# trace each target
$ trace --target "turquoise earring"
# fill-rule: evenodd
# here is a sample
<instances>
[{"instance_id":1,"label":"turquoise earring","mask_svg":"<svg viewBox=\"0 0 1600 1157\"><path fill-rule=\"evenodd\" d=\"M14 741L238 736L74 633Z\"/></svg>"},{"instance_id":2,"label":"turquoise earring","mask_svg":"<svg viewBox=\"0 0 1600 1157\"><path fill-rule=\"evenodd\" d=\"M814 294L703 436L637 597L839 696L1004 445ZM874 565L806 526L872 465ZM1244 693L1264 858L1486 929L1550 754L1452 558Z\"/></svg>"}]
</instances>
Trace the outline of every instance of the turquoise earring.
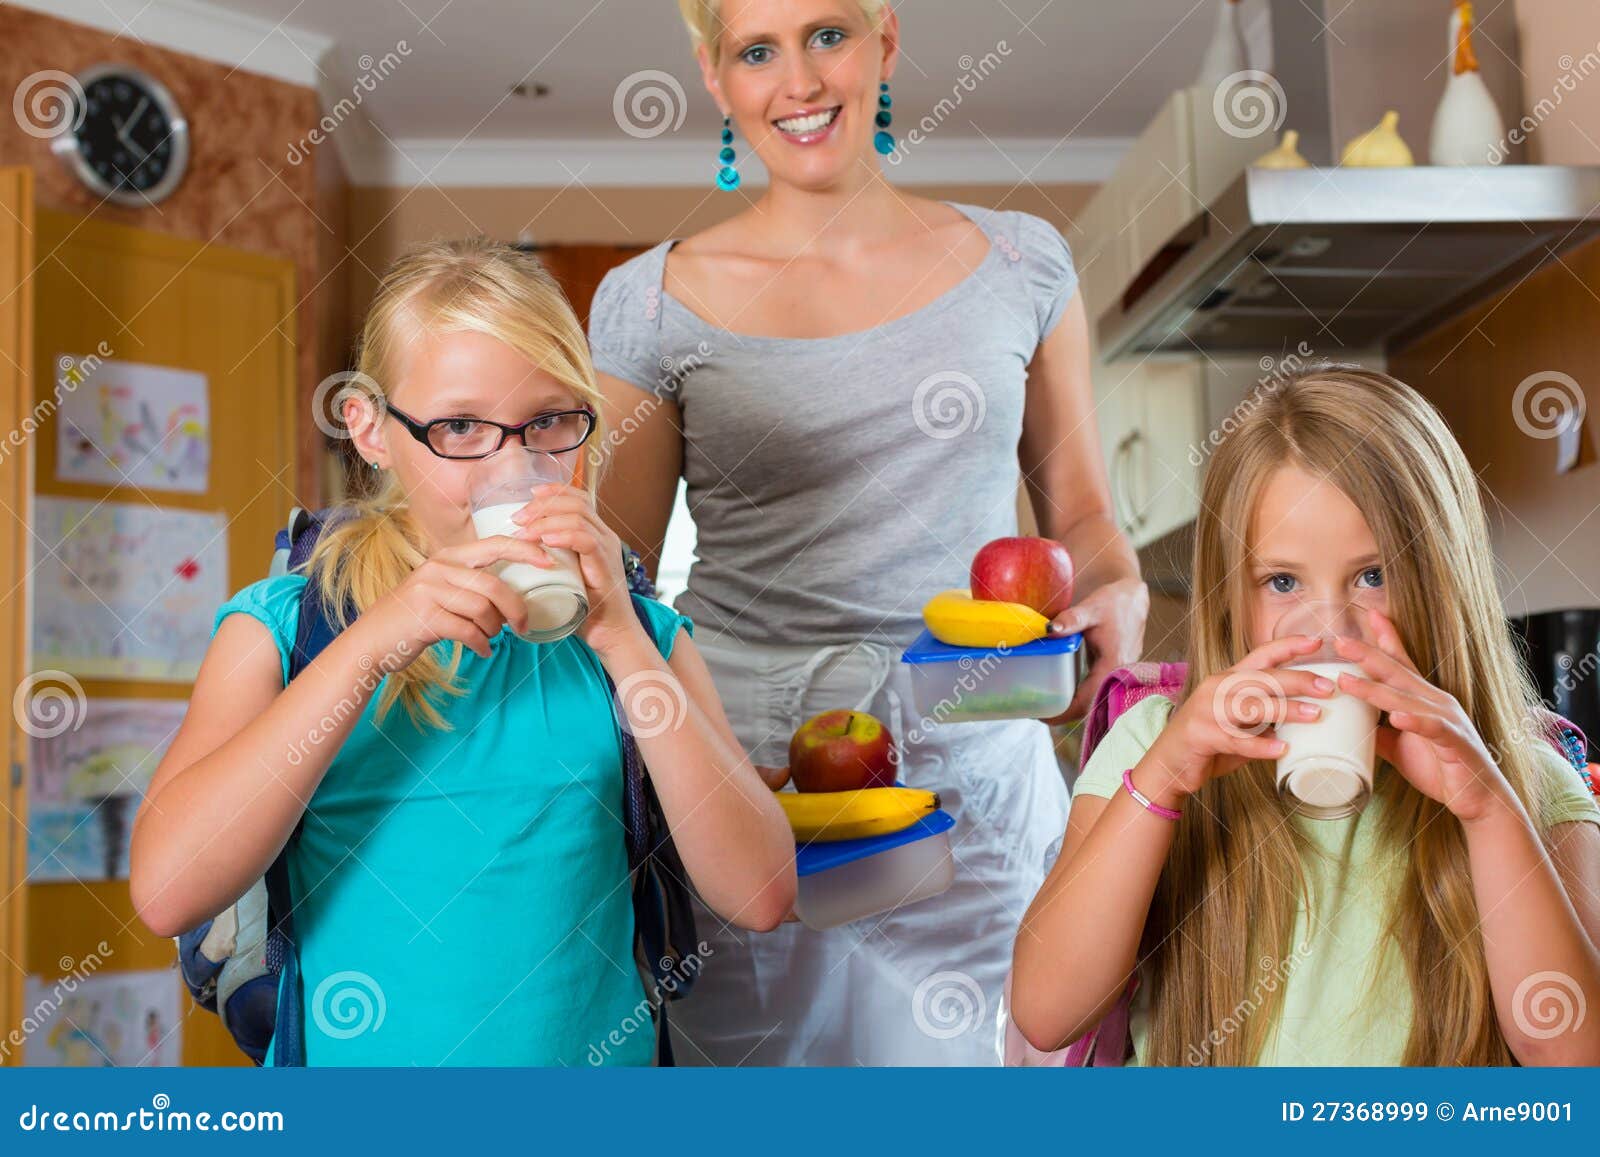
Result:
<instances>
[{"instance_id":1,"label":"turquoise earring","mask_svg":"<svg viewBox=\"0 0 1600 1157\"><path fill-rule=\"evenodd\" d=\"M887 156L895 151L896 145L895 138L888 130L892 122L892 100L890 95L888 81L880 82L880 92L878 98L878 108L875 118L875 122L878 128L874 138L874 147L879 154Z\"/></svg>"},{"instance_id":2,"label":"turquoise earring","mask_svg":"<svg viewBox=\"0 0 1600 1157\"><path fill-rule=\"evenodd\" d=\"M724 191L733 191L739 188L741 180L740 174L734 166L735 152L732 146L733 136L730 116L724 116L721 134L721 147L718 155L720 165L716 178L717 187Z\"/></svg>"}]
</instances>

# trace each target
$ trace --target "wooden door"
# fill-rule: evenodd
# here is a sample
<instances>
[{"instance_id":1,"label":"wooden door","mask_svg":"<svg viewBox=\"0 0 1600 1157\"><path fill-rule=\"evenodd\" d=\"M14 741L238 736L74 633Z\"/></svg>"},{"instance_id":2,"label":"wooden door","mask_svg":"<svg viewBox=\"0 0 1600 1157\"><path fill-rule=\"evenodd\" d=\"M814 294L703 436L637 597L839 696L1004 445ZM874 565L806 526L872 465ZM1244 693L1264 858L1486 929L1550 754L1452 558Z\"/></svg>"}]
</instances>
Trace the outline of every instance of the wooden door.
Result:
<instances>
[{"instance_id":1,"label":"wooden door","mask_svg":"<svg viewBox=\"0 0 1600 1157\"><path fill-rule=\"evenodd\" d=\"M45 430L35 441L35 494L221 513L226 521L227 592L265 575L275 533L294 501L294 317L297 306L291 262L63 214L40 212L36 230L34 394L42 402L54 388L58 358L107 351L107 358L206 374L210 425L210 461L204 494L128 485L110 486L58 479L56 429ZM133 912L126 880L31 883L27 889L25 968L50 980L62 975L59 962L81 959L103 940L109 949L100 971L171 968L175 958L173 941L150 934ZM179 997L183 1064L247 1064L212 1014L196 1009L185 993ZM102 698L185 699L191 683L83 677L87 712ZM175 970L170 983L182 987Z\"/></svg>"},{"instance_id":2,"label":"wooden door","mask_svg":"<svg viewBox=\"0 0 1600 1157\"><path fill-rule=\"evenodd\" d=\"M0 438L0 539L0 688L9 704L24 678L26 655L26 606L23 583L26 570L26 512L30 462L24 422L31 404L33 265L34 230L31 170L17 168L0 169ZM25 908L26 804L23 789L27 754L23 730L8 719L4 767L0 771L0 969L0 1022L8 1031L22 1021ZM0 1064L17 1064L21 1056L8 1037L0 1040Z\"/></svg>"},{"instance_id":3,"label":"wooden door","mask_svg":"<svg viewBox=\"0 0 1600 1157\"><path fill-rule=\"evenodd\" d=\"M572 244L553 244L532 247L535 253L559 284L586 330L593 296L601 280L610 269L645 251L646 247L630 245Z\"/></svg>"}]
</instances>

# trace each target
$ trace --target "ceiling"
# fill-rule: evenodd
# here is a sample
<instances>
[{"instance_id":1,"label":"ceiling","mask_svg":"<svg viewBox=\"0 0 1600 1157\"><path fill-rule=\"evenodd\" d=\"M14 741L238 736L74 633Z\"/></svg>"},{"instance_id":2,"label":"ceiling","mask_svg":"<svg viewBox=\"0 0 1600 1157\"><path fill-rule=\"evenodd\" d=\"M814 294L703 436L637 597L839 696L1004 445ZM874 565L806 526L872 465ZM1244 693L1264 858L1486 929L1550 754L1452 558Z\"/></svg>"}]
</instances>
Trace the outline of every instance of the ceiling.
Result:
<instances>
[{"instance_id":1,"label":"ceiling","mask_svg":"<svg viewBox=\"0 0 1600 1157\"><path fill-rule=\"evenodd\" d=\"M509 147L582 141L603 164L638 167L642 157L695 156L694 180L703 180L704 152L715 144L716 108L704 92L674 0L47 0L18 0L85 23L116 24L133 35L255 70L317 84L326 108L344 97L358 96L359 118L374 130L334 134L349 161L356 137L366 134L386 179L406 179L394 158L428 157L420 169L431 172L444 155L457 170L474 161L497 173ZM1192 83L1222 0L898 0L904 54L894 80L895 110L901 135L945 99L960 102L927 138L944 153L946 169L965 167L973 181L985 180L984 166L1050 161L1050 179L1065 179L1073 164L1085 170L1078 179L1100 180L1173 89ZM625 132L615 99L651 85L667 95L669 126L633 120L640 132ZM1258 61L1267 42L1266 0L1244 0L1244 18ZM534 100L508 95L518 82L548 86L548 95ZM653 155L635 147L642 136L658 147Z\"/></svg>"}]
</instances>

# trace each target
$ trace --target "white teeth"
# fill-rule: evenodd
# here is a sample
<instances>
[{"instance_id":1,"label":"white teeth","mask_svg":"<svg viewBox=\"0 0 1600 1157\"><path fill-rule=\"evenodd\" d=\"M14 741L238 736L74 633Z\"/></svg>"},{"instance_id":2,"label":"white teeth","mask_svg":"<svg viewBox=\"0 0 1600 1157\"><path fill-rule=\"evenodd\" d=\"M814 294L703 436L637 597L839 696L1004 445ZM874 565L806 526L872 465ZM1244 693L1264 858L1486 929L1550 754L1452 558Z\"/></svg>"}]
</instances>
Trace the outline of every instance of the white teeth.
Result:
<instances>
[{"instance_id":1,"label":"white teeth","mask_svg":"<svg viewBox=\"0 0 1600 1157\"><path fill-rule=\"evenodd\" d=\"M800 135L821 130L833 122L838 110L834 109L806 116L777 120L777 127L788 133Z\"/></svg>"}]
</instances>

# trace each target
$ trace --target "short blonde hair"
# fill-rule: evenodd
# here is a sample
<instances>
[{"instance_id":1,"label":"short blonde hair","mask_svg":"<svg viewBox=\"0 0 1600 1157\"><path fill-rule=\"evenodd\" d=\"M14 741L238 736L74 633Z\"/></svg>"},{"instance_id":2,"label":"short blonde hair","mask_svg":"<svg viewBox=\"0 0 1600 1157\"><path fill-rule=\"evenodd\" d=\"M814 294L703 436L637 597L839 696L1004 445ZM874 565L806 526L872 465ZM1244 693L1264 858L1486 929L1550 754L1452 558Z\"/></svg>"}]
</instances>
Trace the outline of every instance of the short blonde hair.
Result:
<instances>
[{"instance_id":1,"label":"short blonde hair","mask_svg":"<svg viewBox=\"0 0 1600 1157\"><path fill-rule=\"evenodd\" d=\"M680 11L695 47L705 47L713 64L718 62L721 27L720 0L678 0ZM868 21L876 25L889 5L887 0L854 0Z\"/></svg>"}]
</instances>

